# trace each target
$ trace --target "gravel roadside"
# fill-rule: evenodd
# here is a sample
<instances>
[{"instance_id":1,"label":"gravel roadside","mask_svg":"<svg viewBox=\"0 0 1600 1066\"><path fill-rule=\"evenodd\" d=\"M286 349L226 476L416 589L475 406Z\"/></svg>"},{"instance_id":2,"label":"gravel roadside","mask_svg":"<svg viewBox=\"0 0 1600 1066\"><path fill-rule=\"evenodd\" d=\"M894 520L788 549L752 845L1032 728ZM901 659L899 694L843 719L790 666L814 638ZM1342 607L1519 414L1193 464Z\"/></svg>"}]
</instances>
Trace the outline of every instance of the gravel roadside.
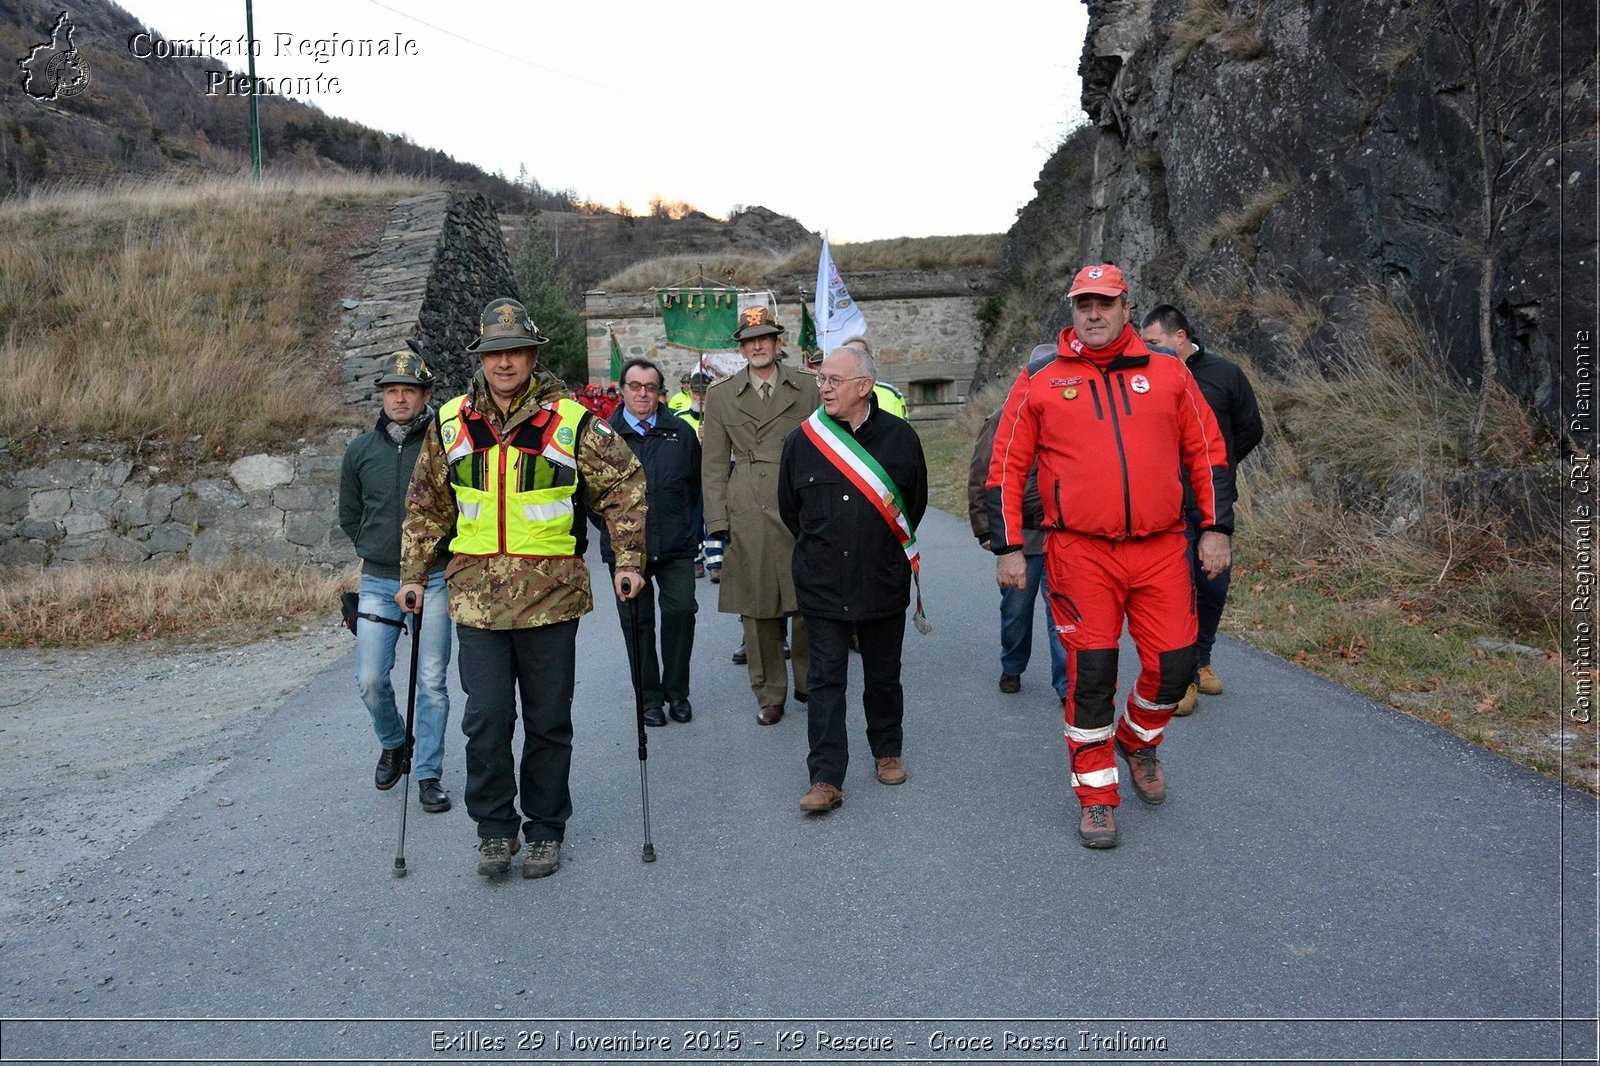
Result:
<instances>
[{"instance_id":1,"label":"gravel roadside","mask_svg":"<svg viewBox=\"0 0 1600 1066\"><path fill-rule=\"evenodd\" d=\"M66 902L79 871L109 858L183 802L247 747L268 713L354 646L348 631L328 623L245 645L151 642L80 649L0 650L0 845L0 939L8 940L22 927L48 921Z\"/></svg>"}]
</instances>

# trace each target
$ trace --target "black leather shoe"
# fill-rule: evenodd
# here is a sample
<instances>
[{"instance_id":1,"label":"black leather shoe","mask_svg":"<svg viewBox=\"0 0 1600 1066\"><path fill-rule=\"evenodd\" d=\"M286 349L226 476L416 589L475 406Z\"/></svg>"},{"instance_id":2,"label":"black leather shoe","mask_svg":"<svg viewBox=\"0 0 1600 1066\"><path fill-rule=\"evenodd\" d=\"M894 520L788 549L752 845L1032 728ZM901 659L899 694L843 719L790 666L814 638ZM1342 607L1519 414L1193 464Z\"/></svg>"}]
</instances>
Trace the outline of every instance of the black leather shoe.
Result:
<instances>
[{"instance_id":1,"label":"black leather shoe","mask_svg":"<svg viewBox=\"0 0 1600 1066\"><path fill-rule=\"evenodd\" d=\"M442 789L439 779L421 779L419 783L419 797L423 811L431 813L441 813L451 809L451 801L447 792Z\"/></svg>"},{"instance_id":2,"label":"black leather shoe","mask_svg":"<svg viewBox=\"0 0 1600 1066\"><path fill-rule=\"evenodd\" d=\"M402 776L405 751L403 747L392 749L383 749L375 769L374 782L376 789L385 791L393 788Z\"/></svg>"},{"instance_id":3,"label":"black leather shoe","mask_svg":"<svg viewBox=\"0 0 1600 1066\"><path fill-rule=\"evenodd\" d=\"M737 665L747 665L748 659L745 645L743 643L732 653L732 662Z\"/></svg>"},{"instance_id":4,"label":"black leather shoe","mask_svg":"<svg viewBox=\"0 0 1600 1066\"><path fill-rule=\"evenodd\" d=\"M647 726L656 727L666 726L667 722L666 714L661 706L649 706L644 709L643 720Z\"/></svg>"},{"instance_id":5,"label":"black leather shoe","mask_svg":"<svg viewBox=\"0 0 1600 1066\"><path fill-rule=\"evenodd\" d=\"M693 712L692 703L686 698L671 701L669 713L673 721L684 723L691 721Z\"/></svg>"}]
</instances>

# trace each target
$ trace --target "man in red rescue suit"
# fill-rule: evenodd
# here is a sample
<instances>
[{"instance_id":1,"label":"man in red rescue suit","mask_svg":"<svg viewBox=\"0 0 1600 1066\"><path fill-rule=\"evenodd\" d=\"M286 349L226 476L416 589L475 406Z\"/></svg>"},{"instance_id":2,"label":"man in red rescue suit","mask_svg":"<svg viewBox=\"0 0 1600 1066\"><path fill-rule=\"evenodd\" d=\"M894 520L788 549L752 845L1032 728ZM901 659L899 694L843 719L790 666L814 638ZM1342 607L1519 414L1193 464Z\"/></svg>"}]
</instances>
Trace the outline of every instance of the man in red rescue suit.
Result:
<instances>
[{"instance_id":1,"label":"man in red rescue suit","mask_svg":"<svg viewBox=\"0 0 1600 1066\"><path fill-rule=\"evenodd\" d=\"M1166 726L1193 675L1197 624L1184 528L1184 470L1195 488L1202 517L1198 553L1205 573L1216 574L1229 566L1234 489L1222 435L1191 374L1179 359L1150 351L1131 324L1127 281L1115 265L1096 265L1080 270L1069 293L1073 322L1052 345L1040 345L1010 390L997 429L987 487L998 582L1002 588L1024 588L1022 497L1029 471L1037 458L1047 540L1046 570L1053 620L1066 652L1065 721L1073 787L1082 806L1079 835L1087 848L1110 848L1118 843L1113 811L1119 803L1116 753L1126 759L1134 789L1146 803L1160 804L1167 792L1158 753ZM1120 723L1115 714L1118 644L1125 617L1142 666Z\"/></svg>"}]
</instances>

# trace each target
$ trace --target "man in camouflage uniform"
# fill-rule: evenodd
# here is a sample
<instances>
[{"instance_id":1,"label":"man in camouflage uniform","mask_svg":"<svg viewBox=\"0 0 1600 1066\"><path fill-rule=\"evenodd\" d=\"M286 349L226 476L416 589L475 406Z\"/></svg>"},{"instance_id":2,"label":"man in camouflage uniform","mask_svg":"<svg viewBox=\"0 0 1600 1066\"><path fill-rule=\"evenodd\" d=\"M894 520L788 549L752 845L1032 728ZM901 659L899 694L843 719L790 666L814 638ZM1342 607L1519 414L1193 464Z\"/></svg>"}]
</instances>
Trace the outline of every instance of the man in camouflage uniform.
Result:
<instances>
[{"instance_id":1,"label":"man in camouflage uniform","mask_svg":"<svg viewBox=\"0 0 1600 1066\"><path fill-rule=\"evenodd\" d=\"M407 500L397 601L423 597L423 583L440 537L448 537L452 558L446 573L457 631L459 672L468 699L461 726L467 737L465 799L479 832L479 875L502 877L519 848L517 802L520 797L529 852L522 865L523 877L543 877L558 870L564 829L572 810L569 783L577 621L593 607L586 562L586 513L591 508L605 519L616 559L613 591L623 600L639 594L645 545L645 479L637 460L606 423L567 397L566 385L538 365L539 347L546 343L520 303L504 297L490 302L483 312L479 339L466 348L482 360L466 394L443 405L416 465ZM524 737L519 777L514 774L512 748L519 687Z\"/></svg>"}]
</instances>

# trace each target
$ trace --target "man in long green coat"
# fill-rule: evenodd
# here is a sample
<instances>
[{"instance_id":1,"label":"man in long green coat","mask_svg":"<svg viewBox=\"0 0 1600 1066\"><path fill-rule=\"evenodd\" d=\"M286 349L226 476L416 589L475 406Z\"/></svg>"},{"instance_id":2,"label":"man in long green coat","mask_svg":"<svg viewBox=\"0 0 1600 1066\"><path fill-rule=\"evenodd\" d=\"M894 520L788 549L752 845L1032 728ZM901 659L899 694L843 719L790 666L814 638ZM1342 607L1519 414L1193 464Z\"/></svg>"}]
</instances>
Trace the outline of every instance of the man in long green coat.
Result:
<instances>
[{"instance_id":1,"label":"man in long green coat","mask_svg":"<svg viewBox=\"0 0 1600 1066\"><path fill-rule=\"evenodd\" d=\"M778 467L785 437L815 411L820 402L815 374L782 363L782 328L767 306L745 308L734 338L748 364L745 369L712 385L707 393L702 434L702 477L706 528L710 536L727 538L719 598L719 611L742 615L750 683L758 705L757 722L767 726L783 718L789 683L783 652L784 617L792 614L791 657L796 698L803 703L809 657L804 624L798 615L791 571L794 539L782 522L778 506Z\"/></svg>"}]
</instances>

